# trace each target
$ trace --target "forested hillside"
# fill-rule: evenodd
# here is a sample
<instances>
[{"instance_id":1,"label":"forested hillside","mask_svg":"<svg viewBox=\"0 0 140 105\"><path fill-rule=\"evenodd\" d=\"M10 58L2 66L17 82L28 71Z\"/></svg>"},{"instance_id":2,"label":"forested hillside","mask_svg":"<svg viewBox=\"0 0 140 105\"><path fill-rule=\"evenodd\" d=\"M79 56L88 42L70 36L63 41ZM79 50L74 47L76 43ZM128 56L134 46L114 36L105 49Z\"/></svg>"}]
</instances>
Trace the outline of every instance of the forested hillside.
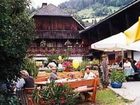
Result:
<instances>
[{"instance_id":1,"label":"forested hillside","mask_svg":"<svg viewBox=\"0 0 140 105\"><path fill-rule=\"evenodd\" d=\"M63 9L64 9L68 12L76 17L79 21L84 22L84 24L90 23L93 24L97 22L107 16L113 13L122 7L126 5L127 5L133 1L135 0L70 0L68 1L63 3L58 6Z\"/></svg>"},{"instance_id":2,"label":"forested hillside","mask_svg":"<svg viewBox=\"0 0 140 105\"><path fill-rule=\"evenodd\" d=\"M70 0L61 4L60 5L61 9L62 8L74 9L78 11L82 9L87 8L87 7L95 5L95 7L97 3L99 3L103 5L110 6L119 7L127 4L133 0Z\"/></svg>"}]
</instances>

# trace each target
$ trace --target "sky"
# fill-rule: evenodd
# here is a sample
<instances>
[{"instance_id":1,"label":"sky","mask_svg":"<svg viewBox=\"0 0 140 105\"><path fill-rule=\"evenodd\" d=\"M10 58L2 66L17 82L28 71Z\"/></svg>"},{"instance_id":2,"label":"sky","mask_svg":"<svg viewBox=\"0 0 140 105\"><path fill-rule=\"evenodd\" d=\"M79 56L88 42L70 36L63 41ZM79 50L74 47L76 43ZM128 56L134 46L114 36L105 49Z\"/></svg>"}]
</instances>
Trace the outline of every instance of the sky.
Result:
<instances>
[{"instance_id":1,"label":"sky","mask_svg":"<svg viewBox=\"0 0 140 105\"><path fill-rule=\"evenodd\" d=\"M34 8L41 7L42 3L49 3L47 4L51 3L57 6L61 3L69 0L30 0L31 2L31 6L36 7Z\"/></svg>"}]
</instances>

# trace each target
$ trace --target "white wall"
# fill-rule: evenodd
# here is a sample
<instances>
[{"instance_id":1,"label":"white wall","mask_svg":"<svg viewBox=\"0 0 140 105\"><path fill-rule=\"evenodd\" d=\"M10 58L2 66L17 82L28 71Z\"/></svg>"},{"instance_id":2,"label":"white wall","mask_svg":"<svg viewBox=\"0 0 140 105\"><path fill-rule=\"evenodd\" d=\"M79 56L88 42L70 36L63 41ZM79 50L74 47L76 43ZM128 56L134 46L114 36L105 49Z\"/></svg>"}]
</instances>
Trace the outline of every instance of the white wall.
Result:
<instances>
[{"instance_id":1,"label":"white wall","mask_svg":"<svg viewBox=\"0 0 140 105\"><path fill-rule=\"evenodd\" d=\"M46 57L39 57L35 56L37 57L33 57L33 60L37 60L44 61L48 61L48 58Z\"/></svg>"},{"instance_id":2,"label":"white wall","mask_svg":"<svg viewBox=\"0 0 140 105\"><path fill-rule=\"evenodd\" d=\"M140 59L140 52L133 52L134 54L134 60L139 61Z\"/></svg>"},{"instance_id":3,"label":"white wall","mask_svg":"<svg viewBox=\"0 0 140 105\"><path fill-rule=\"evenodd\" d=\"M69 59L78 60L80 62L82 62L82 57L69 57Z\"/></svg>"}]
</instances>

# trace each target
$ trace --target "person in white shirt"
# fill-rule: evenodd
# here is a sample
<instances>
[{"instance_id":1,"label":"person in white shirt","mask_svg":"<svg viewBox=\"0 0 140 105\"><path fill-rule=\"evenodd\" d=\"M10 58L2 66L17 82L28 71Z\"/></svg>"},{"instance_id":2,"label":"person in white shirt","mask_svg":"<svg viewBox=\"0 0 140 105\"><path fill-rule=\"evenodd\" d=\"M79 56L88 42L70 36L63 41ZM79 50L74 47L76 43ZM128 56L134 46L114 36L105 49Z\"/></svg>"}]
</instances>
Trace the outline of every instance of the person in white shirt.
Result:
<instances>
[{"instance_id":1,"label":"person in white shirt","mask_svg":"<svg viewBox=\"0 0 140 105\"><path fill-rule=\"evenodd\" d=\"M58 69L63 70L64 70L64 68L62 64L60 62L58 65Z\"/></svg>"},{"instance_id":2,"label":"person in white shirt","mask_svg":"<svg viewBox=\"0 0 140 105\"><path fill-rule=\"evenodd\" d=\"M126 60L123 65L124 69L124 73L126 77L127 76L134 75L134 69L133 69L130 61L128 60L130 59L126 59Z\"/></svg>"},{"instance_id":3,"label":"person in white shirt","mask_svg":"<svg viewBox=\"0 0 140 105\"><path fill-rule=\"evenodd\" d=\"M17 81L16 85L17 89L21 90L19 89L23 88L34 88L34 78L31 76L29 74L26 70L21 70L20 73L20 77Z\"/></svg>"},{"instance_id":4,"label":"person in white shirt","mask_svg":"<svg viewBox=\"0 0 140 105\"><path fill-rule=\"evenodd\" d=\"M84 79L92 79L96 77L96 75L92 72L91 71L91 67L89 66L88 65L85 69Z\"/></svg>"},{"instance_id":5,"label":"person in white shirt","mask_svg":"<svg viewBox=\"0 0 140 105\"><path fill-rule=\"evenodd\" d=\"M19 78L17 81L16 85L17 89L20 89L24 87L25 81L23 78Z\"/></svg>"},{"instance_id":6,"label":"person in white shirt","mask_svg":"<svg viewBox=\"0 0 140 105\"><path fill-rule=\"evenodd\" d=\"M91 67L90 66L86 66L85 70L84 79L93 79L97 76L92 72L91 71ZM81 96L85 98L85 100L89 100L88 99L90 96L91 95L87 92L83 92L82 91Z\"/></svg>"},{"instance_id":7,"label":"person in white shirt","mask_svg":"<svg viewBox=\"0 0 140 105\"><path fill-rule=\"evenodd\" d=\"M129 60L127 58L126 61L125 60L123 67L125 68L123 69L131 68L131 64Z\"/></svg>"}]
</instances>

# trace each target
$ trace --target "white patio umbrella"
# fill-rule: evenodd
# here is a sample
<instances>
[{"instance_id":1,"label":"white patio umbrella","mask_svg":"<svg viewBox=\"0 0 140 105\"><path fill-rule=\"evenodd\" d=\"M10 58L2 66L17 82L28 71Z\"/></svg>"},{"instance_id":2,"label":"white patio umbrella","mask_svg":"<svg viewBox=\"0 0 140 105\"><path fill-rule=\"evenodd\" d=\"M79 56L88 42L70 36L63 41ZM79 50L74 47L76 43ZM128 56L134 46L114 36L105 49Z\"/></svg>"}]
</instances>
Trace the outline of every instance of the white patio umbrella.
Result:
<instances>
[{"instance_id":1,"label":"white patio umbrella","mask_svg":"<svg viewBox=\"0 0 140 105\"><path fill-rule=\"evenodd\" d=\"M135 42L134 42L130 44L127 46L125 46L125 49L137 51L140 51L140 40Z\"/></svg>"},{"instance_id":2,"label":"white patio umbrella","mask_svg":"<svg viewBox=\"0 0 140 105\"><path fill-rule=\"evenodd\" d=\"M106 38L102 40L92 44L91 47L93 49L104 51L108 52L111 51L121 51L126 50L127 46L126 48L126 38L125 34L121 32L121 33L114 35L110 37Z\"/></svg>"},{"instance_id":3,"label":"white patio umbrella","mask_svg":"<svg viewBox=\"0 0 140 105\"><path fill-rule=\"evenodd\" d=\"M124 31L125 36L126 34L127 43L130 44L140 40L140 16L138 20L134 25L131 26L131 27Z\"/></svg>"}]
</instances>

